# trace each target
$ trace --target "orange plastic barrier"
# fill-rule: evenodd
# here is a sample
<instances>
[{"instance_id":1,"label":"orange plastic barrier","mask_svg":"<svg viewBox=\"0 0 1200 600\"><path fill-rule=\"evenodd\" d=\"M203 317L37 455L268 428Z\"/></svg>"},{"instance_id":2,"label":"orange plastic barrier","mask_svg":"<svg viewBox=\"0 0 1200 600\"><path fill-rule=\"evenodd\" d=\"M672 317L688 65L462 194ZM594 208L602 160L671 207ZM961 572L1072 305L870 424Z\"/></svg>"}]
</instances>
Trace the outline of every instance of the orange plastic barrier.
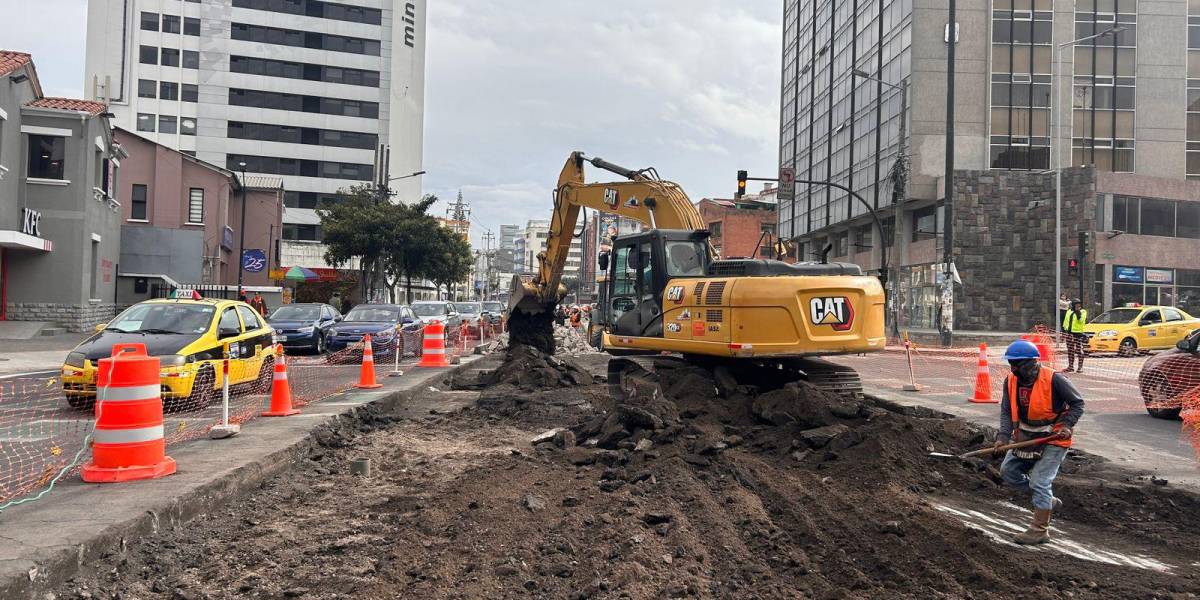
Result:
<instances>
[{"instance_id":1,"label":"orange plastic barrier","mask_svg":"<svg viewBox=\"0 0 1200 600\"><path fill-rule=\"evenodd\" d=\"M434 320L424 327L424 333L421 359L417 367L450 367L446 356L445 339L445 326L439 321Z\"/></svg>"},{"instance_id":2,"label":"orange plastic barrier","mask_svg":"<svg viewBox=\"0 0 1200 600\"><path fill-rule=\"evenodd\" d=\"M162 477L176 472L176 462L165 454L163 411L160 383L160 362L158 358L148 356L145 344L114 344L112 357L99 360L96 406L96 426L93 434L92 461L81 469L82 479L87 482L110 483Z\"/></svg>"}]
</instances>

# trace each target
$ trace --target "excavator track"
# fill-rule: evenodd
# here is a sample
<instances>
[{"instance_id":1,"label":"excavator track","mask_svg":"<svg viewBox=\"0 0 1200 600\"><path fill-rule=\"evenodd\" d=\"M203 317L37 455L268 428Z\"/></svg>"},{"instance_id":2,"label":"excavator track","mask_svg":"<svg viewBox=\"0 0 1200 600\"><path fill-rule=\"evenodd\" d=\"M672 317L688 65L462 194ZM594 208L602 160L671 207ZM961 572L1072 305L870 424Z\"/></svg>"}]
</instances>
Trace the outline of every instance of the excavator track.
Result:
<instances>
[{"instance_id":1,"label":"excavator track","mask_svg":"<svg viewBox=\"0 0 1200 600\"><path fill-rule=\"evenodd\" d=\"M610 359L608 366L608 389L612 399L619 402L630 398L643 386L658 386L659 381L657 369L683 366L693 364L711 371L719 365L731 365L728 361L714 360L710 357L695 357L694 361L679 355L657 355L653 356L629 356ZM844 397L857 398L863 394L862 380L854 369L818 358L805 358L774 361L747 361L744 365L762 369L768 369L775 373L783 369L782 378L772 377L777 381L806 381L818 389ZM730 369L737 371L746 369Z\"/></svg>"}]
</instances>

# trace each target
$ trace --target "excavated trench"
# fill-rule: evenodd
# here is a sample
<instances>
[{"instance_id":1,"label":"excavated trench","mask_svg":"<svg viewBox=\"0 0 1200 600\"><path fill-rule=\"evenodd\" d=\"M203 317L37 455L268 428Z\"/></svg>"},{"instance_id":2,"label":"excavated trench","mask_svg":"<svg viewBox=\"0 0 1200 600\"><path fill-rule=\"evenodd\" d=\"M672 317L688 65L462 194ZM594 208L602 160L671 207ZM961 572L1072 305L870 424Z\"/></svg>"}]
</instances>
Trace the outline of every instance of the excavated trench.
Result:
<instances>
[{"instance_id":1,"label":"excavated trench","mask_svg":"<svg viewBox=\"0 0 1200 600\"><path fill-rule=\"evenodd\" d=\"M551 356L519 344L485 358L485 369L456 376L409 398L393 411L366 410L337 427L318 432L305 461L231 508L131 547L62 588L58 597L195 598L527 598L794 598L1194 598L1200 591L1200 500L1196 495L1122 471L1093 456L1072 454L1055 489L1067 505L1054 523L1056 543L1032 549L1010 545L1006 536L1027 523L1027 499L997 485L990 461L929 458L930 450L958 452L983 444L991 432L926 410L901 408L869 399L844 400L798 382L777 388L685 365L658 369L658 386L638 386L630 397L614 402L605 387L605 355ZM357 456L373 459L375 474L367 479L348 475L348 463Z\"/></svg>"}]
</instances>

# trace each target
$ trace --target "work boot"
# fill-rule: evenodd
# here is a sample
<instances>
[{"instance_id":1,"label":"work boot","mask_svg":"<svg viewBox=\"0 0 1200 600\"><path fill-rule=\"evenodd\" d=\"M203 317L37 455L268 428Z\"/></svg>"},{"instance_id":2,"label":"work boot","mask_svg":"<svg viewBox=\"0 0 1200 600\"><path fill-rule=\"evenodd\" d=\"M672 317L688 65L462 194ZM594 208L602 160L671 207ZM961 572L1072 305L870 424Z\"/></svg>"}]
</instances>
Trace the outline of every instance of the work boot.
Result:
<instances>
[{"instance_id":1,"label":"work boot","mask_svg":"<svg viewBox=\"0 0 1200 600\"><path fill-rule=\"evenodd\" d=\"M1049 526L1051 515L1051 510L1047 509L1036 509L1034 512L1033 522L1026 531L1014 536L1013 541L1019 544L1028 545L1040 544L1049 541Z\"/></svg>"}]
</instances>

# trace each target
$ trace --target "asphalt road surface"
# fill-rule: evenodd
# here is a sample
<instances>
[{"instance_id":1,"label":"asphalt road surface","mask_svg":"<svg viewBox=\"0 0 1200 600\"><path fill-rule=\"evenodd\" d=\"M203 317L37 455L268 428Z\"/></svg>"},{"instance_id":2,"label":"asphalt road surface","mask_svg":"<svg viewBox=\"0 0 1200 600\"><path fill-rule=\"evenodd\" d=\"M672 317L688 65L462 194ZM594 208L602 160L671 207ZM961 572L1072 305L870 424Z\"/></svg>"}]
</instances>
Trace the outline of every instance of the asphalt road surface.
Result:
<instances>
[{"instance_id":1,"label":"asphalt road surface","mask_svg":"<svg viewBox=\"0 0 1200 600\"><path fill-rule=\"evenodd\" d=\"M1181 421L1156 419L1146 413L1137 382L1137 375L1146 356L1125 358L1094 356L1086 360L1083 373L1067 374L1086 400L1085 416L1075 430L1075 446L1136 470L1148 472L1174 483L1200 487L1200 465L1197 448L1193 446ZM863 356L837 357L835 361L854 367L863 379L866 391L892 400L934 408L994 427L1000 422L998 403L971 403L977 374L978 353L924 350L914 359L913 368L916 381L922 388L920 392L905 392L902 387L909 382L908 363L903 353L891 351ZM1000 357L1001 351L989 351L989 370L993 385L993 402L1000 399L999 388L1009 368Z\"/></svg>"}]
</instances>

